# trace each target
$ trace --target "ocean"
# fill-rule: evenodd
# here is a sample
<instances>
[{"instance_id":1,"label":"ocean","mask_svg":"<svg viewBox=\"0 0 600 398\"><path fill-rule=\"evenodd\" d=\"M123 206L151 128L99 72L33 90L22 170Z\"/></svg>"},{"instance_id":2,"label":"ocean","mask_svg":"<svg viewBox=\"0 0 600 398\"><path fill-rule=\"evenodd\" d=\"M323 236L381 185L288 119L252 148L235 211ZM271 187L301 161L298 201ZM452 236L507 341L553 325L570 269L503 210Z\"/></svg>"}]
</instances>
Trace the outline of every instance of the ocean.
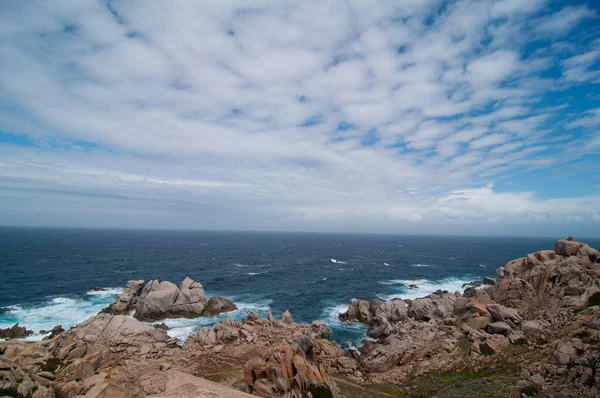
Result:
<instances>
[{"instance_id":1,"label":"ocean","mask_svg":"<svg viewBox=\"0 0 600 398\"><path fill-rule=\"evenodd\" d=\"M277 319L284 310L289 310L295 321L324 320L333 330L333 337L339 344L357 344L367 328L362 324L338 322L337 316L353 297L367 299L416 298L438 290L461 291L463 283L495 275L495 270L510 260L541 249L552 249L557 238L533 238L335 234L313 233L164 231L27 228L1 227L0 236L0 329L17 323L37 332L61 324L66 328L74 326L113 302L129 279L168 280L178 284L187 276L202 283L209 296L219 295L233 300L240 309L231 313L207 318L166 320L170 335L184 339L188 335L227 317L243 318L252 310L264 317L270 309ZM600 239L582 240L594 247L600 247ZM420 289L408 290L408 284L417 284ZM96 292L94 287L103 287L108 291Z\"/></svg>"}]
</instances>

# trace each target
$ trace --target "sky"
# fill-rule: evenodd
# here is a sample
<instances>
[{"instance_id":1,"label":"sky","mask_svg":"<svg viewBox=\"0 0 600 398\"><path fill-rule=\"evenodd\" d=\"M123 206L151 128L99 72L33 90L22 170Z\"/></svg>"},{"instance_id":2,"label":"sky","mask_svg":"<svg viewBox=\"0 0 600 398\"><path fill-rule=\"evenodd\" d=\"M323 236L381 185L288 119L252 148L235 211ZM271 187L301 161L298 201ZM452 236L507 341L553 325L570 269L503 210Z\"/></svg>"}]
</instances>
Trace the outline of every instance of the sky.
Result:
<instances>
[{"instance_id":1,"label":"sky","mask_svg":"<svg viewBox=\"0 0 600 398\"><path fill-rule=\"evenodd\" d=\"M600 236L600 4L593 1L509 0L297 1L230 0L210 1L110 1L32 0L0 2L0 225L451 234Z\"/></svg>"}]
</instances>

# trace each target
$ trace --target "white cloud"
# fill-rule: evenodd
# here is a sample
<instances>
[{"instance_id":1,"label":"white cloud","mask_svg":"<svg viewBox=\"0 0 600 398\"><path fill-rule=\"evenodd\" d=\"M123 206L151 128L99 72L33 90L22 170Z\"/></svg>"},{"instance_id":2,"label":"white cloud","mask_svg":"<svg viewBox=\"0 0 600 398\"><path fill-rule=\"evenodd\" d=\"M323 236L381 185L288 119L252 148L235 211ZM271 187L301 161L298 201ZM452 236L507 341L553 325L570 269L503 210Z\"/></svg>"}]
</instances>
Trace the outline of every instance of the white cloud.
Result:
<instances>
[{"instance_id":1,"label":"white cloud","mask_svg":"<svg viewBox=\"0 0 600 398\"><path fill-rule=\"evenodd\" d=\"M538 105L549 90L566 90L573 85L596 81L597 42L563 47L545 45L525 57L527 43L554 30L564 35L595 14L583 5L540 16L547 1L459 0L442 5L442 1L369 2L332 0L280 4L266 1L182 2L172 4L113 1L110 10L103 2L78 3L63 1L1 4L0 9L0 131L28 135L38 147L0 144L0 216L33 217L50 222L52 215L42 215L42 200L63 217L69 206L88 209L80 221L91 221L96 208L104 223L111 209L128 209L140 225L214 227L285 228L324 229L332 219L344 231L344 218L368 220L367 230L404 221L507 220L543 207L547 214L568 214L567 205L520 192L498 193L491 188L463 188L484 185L491 176L507 179L518 170L551 168L597 150L591 130L587 144L560 137L560 126L552 122L565 108ZM590 112L564 125L568 128L595 128L597 115ZM544 78L541 73L558 64L563 70L562 78ZM515 203L511 212L481 201ZM553 142L554 156L542 155ZM575 197L568 203L581 204Z\"/></svg>"},{"instance_id":2,"label":"white cloud","mask_svg":"<svg viewBox=\"0 0 600 398\"><path fill-rule=\"evenodd\" d=\"M578 6L567 6L562 9L535 22L537 32L547 35L553 35L553 36L567 33L583 20L589 18L596 18L597 16L595 11L591 10L585 5Z\"/></svg>"}]
</instances>

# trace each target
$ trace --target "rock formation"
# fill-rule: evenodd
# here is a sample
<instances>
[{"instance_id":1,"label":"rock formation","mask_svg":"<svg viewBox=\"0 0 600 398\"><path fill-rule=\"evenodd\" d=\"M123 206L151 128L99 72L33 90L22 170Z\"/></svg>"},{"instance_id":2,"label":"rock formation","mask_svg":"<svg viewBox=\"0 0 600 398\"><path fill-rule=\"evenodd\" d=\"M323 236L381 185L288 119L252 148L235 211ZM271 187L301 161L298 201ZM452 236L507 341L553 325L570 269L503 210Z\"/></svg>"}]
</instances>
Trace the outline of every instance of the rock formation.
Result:
<instances>
[{"instance_id":1,"label":"rock formation","mask_svg":"<svg viewBox=\"0 0 600 398\"><path fill-rule=\"evenodd\" d=\"M238 309L233 302L225 298L219 297L213 297L208 300L205 307L202 312L202 316L212 316L217 315L224 312L228 312Z\"/></svg>"},{"instance_id":2,"label":"rock formation","mask_svg":"<svg viewBox=\"0 0 600 398\"><path fill-rule=\"evenodd\" d=\"M208 300L202 285L187 277L179 286L167 281L153 280L145 284L144 280L131 280L115 302L102 311L114 315L124 315L135 311L133 316L140 321L153 321L171 318L192 318L202 316L212 316L224 312L232 311L238 308L230 300L216 296Z\"/></svg>"},{"instance_id":3,"label":"rock formation","mask_svg":"<svg viewBox=\"0 0 600 398\"><path fill-rule=\"evenodd\" d=\"M339 397L339 390L314 352L317 347L316 342L309 337L303 336L298 342L291 345L284 345L271 350L248 361L245 366L244 373L245 382L249 392L263 397L274 398L284 397L297 398L304 398L309 392L313 396L320 396Z\"/></svg>"},{"instance_id":4,"label":"rock formation","mask_svg":"<svg viewBox=\"0 0 600 398\"><path fill-rule=\"evenodd\" d=\"M361 370L380 380L401 380L428 372L450 369L464 363L475 366L487 357L502 351L511 344L531 344L535 346L552 336L558 340L550 347L559 366L546 364L527 368L523 373L526 377L522 384L533 383L542 390L554 385L565 391L573 391L574 385L559 385L566 382L580 382L584 387L578 392L587 397L600 393L600 366L597 349L599 324L597 314L600 300L600 254L586 244L572 240L561 240L556 243L555 250L544 250L510 262L498 269L499 280L487 279L485 286L477 289L468 288L463 295L439 291L426 297L414 300L371 301L352 299L347 312L339 315L342 321L357 321L370 325L367 335L378 340L364 341L357 357ZM583 330L560 337L574 324L584 325Z\"/></svg>"},{"instance_id":5,"label":"rock formation","mask_svg":"<svg viewBox=\"0 0 600 398\"><path fill-rule=\"evenodd\" d=\"M15 339L24 338L34 334L34 332L25 328L26 327L20 327L18 323L11 327L4 329L0 329L0 339Z\"/></svg>"}]
</instances>

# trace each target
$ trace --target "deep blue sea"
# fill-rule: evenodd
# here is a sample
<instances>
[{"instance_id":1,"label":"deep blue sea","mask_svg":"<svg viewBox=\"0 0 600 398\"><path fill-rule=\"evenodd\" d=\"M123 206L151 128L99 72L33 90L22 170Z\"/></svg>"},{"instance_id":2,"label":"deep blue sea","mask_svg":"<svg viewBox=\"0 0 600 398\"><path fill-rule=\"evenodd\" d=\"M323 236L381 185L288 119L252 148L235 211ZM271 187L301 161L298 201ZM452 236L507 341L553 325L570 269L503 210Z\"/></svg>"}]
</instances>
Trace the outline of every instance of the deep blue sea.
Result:
<instances>
[{"instance_id":1,"label":"deep blue sea","mask_svg":"<svg viewBox=\"0 0 600 398\"><path fill-rule=\"evenodd\" d=\"M350 298L416 298L440 289L459 291L465 282L495 275L495 270L510 260L541 249L552 249L555 238L520 238L282 233L110 230L19 228L0 228L0 329L17 323L34 330L49 329L58 324L70 327L84 320L115 300L116 296L130 279L159 279L180 283L187 275L203 284L208 295L219 295L232 299L239 307L239 311L209 318L167 320L171 335L184 339L188 334L228 316L239 319L254 310L264 317L270 309L277 318L287 308L296 321L324 320L334 331L334 338L340 343L357 342L366 328L354 323L340 324L336 314L346 309ZM594 247L600 247L600 239L586 241ZM420 290L409 290L407 286L413 283L420 285ZM108 292L93 292L96 286L108 288Z\"/></svg>"}]
</instances>

